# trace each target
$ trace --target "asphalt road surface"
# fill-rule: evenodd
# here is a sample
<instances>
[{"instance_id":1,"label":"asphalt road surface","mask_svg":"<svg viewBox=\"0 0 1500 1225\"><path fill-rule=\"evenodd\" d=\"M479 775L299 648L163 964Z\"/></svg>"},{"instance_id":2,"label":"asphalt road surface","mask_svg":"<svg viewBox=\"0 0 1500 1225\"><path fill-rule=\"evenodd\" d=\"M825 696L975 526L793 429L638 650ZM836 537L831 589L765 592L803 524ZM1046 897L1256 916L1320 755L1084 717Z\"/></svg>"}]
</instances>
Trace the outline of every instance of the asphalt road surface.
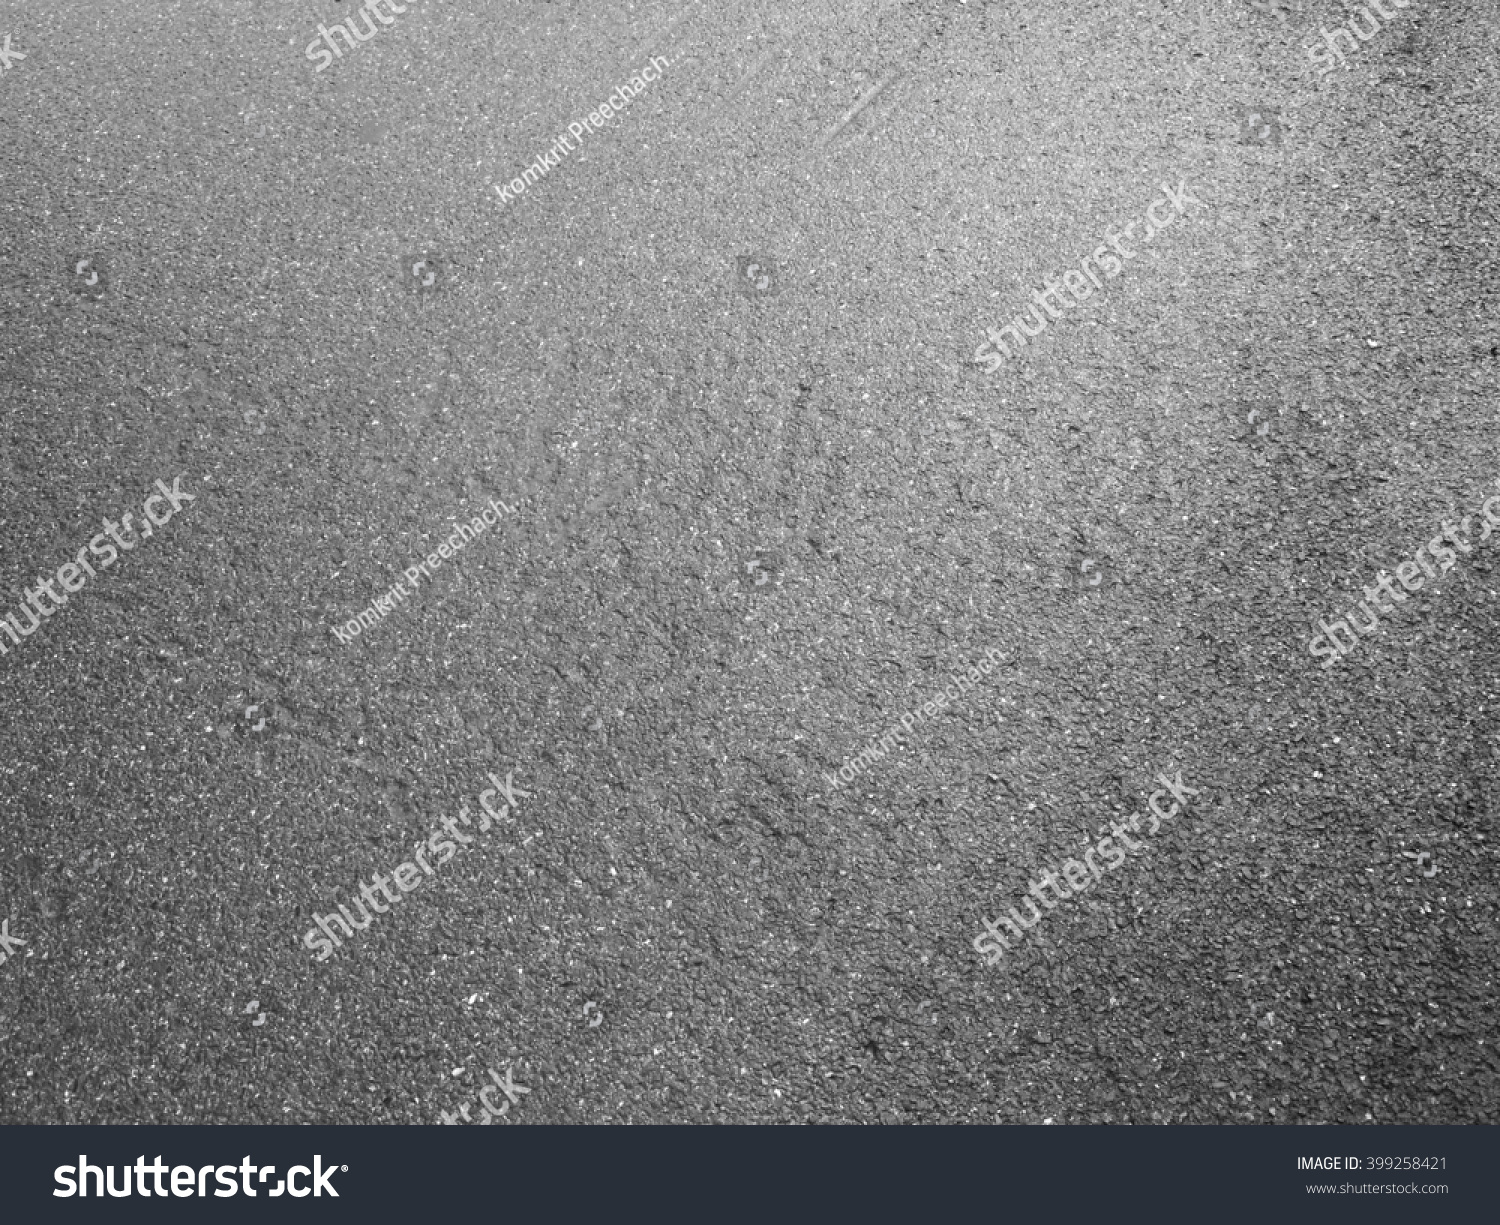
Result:
<instances>
[{"instance_id":1,"label":"asphalt road surface","mask_svg":"<svg viewBox=\"0 0 1500 1225\"><path fill-rule=\"evenodd\" d=\"M1373 30L1340 0L891 0L801 3L437 3L186 0L1 2L0 551L0 1123L1203 1122L1500 1122L1496 986L1500 769L1498 447L1500 12L1483 0L1387 0Z\"/></svg>"}]
</instances>

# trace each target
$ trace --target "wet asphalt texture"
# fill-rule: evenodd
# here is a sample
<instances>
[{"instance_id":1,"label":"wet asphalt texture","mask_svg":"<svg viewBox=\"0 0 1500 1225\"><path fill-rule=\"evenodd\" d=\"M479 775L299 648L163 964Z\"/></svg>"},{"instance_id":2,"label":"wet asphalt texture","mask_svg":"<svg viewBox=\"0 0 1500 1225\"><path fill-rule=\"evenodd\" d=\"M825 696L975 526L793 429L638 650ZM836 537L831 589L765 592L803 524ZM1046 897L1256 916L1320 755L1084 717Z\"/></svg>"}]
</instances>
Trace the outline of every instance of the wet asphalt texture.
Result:
<instances>
[{"instance_id":1,"label":"wet asphalt texture","mask_svg":"<svg viewBox=\"0 0 1500 1225\"><path fill-rule=\"evenodd\" d=\"M1481 0L1415 0L1325 76L1304 49L1349 11L1321 0L789 3L411 3L321 72L303 52L347 2L3 2L0 30L24 56L0 70L6 141L0 214L0 614L174 477L194 498L0 657L0 917L19 941L0 965L0 1123L427 1123L472 1103L493 1068L529 1088L504 1122L1497 1122L1498 573L1479 507L1498 487L1500 12ZM1036 880L1144 806L1164 771L1200 794L1120 870L1053 910L993 967L972 942ZM530 795L324 962L303 934L477 798L493 771ZM993 374L973 359L983 336L1180 182L1200 201ZM1308 652L1317 624L1465 515L1473 548L1329 670ZM350 643L334 634L493 498L516 507ZM495 193L657 54L670 64L631 104L508 204ZM828 778L993 648L995 672L837 787Z\"/></svg>"}]
</instances>

